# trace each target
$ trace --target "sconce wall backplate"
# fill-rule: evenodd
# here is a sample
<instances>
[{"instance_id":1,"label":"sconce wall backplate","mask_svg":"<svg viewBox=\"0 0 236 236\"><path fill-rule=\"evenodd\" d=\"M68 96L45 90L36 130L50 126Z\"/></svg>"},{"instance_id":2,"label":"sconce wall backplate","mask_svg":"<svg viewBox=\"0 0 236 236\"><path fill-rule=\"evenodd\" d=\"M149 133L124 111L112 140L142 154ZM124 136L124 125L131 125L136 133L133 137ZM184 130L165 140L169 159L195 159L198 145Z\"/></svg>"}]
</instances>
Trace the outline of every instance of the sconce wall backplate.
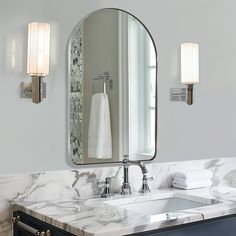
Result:
<instances>
[{"instance_id":1,"label":"sconce wall backplate","mask_svg":"<svg viewBox=\"0 0 236 236\"><path fill-rule=\"evenodd\" d=\"M22 82L20 85L20 96L21 98L32 99L32 83L30 82ZM46 98L46 83L42 82L44 83L41 83L42 89L42 98Z\"/></svg>"},{"instance_id":2,"label":"sconce wall backplate","mask_svg":"<svg viewBox=\"0 0 236 236\"><path fill-rule=\"evenodd\" d=\"M187 89L185 88L171 88L170 91L170 101L182 101L186 102L187 98Z\"/></svg>"},{"instance_id":3,"label":"sconce wall backplate","mask_svg":"<svg viewBox=\"0 0 236 236\"><path fill-rule=\"evenodd\" d=\"M188 105L192 105L193 103L193 84L189 84L188 83L187 88L171 88L170 91L170 101L183 101L187 102Z\"/></svg>"}]
</instances>

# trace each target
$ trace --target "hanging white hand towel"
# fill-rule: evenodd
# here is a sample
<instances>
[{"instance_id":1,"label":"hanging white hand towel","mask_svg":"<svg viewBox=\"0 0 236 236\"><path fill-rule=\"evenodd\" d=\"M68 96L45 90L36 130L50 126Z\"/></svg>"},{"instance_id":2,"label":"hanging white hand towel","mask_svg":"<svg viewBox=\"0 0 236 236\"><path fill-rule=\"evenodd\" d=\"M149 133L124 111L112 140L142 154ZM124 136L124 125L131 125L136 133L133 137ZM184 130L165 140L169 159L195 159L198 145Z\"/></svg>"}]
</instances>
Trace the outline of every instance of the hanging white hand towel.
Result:
<instances>
[{"instance_id":1,"label":"hanging white hand towel","mask_svg":"<svg viewBox=\"0 0 236 236\"><path fill-rule=\"evenodd\" d=\"M108 159L112 158L112 145L111 128L110 119L109 102L107 94L103 93L98 93L93 95L91 103L91 108L89 125L88 136L88 157L91 158L104 159Z\"/></svg>"}]
</instances>

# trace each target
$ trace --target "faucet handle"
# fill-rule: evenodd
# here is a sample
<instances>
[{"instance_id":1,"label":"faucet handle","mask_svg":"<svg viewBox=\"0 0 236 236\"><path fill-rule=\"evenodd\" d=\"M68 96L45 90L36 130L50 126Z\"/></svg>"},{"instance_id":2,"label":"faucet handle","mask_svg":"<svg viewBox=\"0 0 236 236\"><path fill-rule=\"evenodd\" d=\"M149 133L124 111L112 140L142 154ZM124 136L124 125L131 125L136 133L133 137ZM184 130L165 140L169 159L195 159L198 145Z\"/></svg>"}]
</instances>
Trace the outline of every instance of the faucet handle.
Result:
<instances>
[{"instance_id":1,"label":"faucet handle","mask_svg":"<svg viewBox=\"0 0 236 236\"><path fill-rule=\"evenodd\" d=\"M145 173L143 176L141 189L138 191L141 193L146 193L151 191L148 185L148 181L152 181L153 179L153 177L150 177L148 178Z\"/></svg>"},{"instance_id":2,"label":"faucet handle","mask_svg":"<svg viewBox=\"0 0 236 236\"><path fill-rule=\"evenodd\" d=\"M114 177L105 177L105 180L103 181L97 181L97 185L104 185L110 183L111 183L111 179Z\"/></svg>"},{"instance_id":3,"label":"faucet handle","mask_svg":"<svg viewBox=\"0 0 236 236\"><path fill-rule=\"evenodd\" d=\"M96 183L99 185L101 185L101 183L104 187L103 191L101 195L102 198L107 198L112 196L113 194L111 188L111 181L112 177L107 177L106 176L105 181L100 181Z\"/></svg>"},{"instance_id":4,"label":"faucet handle","mask_svg":"<svg viewBox=\"0 0 236 236\"><path fill-rule=\"evenodd\" d=\"M146 180L149 181L153 181L154 178L153 177L149 177L147 178L146 176Z\"/></svg>"}]
</instances>

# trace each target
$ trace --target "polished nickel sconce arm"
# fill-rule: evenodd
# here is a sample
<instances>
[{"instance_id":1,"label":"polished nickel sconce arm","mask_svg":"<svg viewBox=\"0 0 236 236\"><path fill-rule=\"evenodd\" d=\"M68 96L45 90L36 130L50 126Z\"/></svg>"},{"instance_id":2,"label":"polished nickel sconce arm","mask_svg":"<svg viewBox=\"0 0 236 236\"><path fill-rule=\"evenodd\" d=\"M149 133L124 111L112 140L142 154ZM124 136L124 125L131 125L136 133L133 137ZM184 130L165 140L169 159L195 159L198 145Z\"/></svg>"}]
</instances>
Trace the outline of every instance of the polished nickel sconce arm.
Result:
<instances>
[{"instance_id":1,"label":"polished nickel sconce arm","mask_svg":"<svg viewBox=\"0 0 236 236\"><path fill-rule=\"evenodd\" d=\"M192 105L193 103L193 84L189 84L188 86L187 84L187 103L188 105Z\"/></svg>"},{"instance_id":2,"label":"polished nickel sconce arm","mask_svg":"<svg viewBox=\"0 0 236 236\"><path fill-rule=\"evenodd\" d=\"M35 103L40 103L42 101L43 97L43 91L42 93L43 87L42 85L43 77L37 76L33 76L32 79L32 101Z\"/></svg>"}]
</instances>

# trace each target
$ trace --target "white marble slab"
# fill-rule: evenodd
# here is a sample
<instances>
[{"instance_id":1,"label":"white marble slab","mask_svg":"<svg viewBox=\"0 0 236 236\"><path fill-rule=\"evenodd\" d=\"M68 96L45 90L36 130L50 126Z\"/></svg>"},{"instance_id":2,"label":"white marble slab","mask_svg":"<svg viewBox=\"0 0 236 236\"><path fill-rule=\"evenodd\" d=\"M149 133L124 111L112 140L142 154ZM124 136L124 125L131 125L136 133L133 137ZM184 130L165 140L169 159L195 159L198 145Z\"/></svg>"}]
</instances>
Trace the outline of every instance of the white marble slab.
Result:
<instances>
[{"instance_id":1,"label":"white marble slab","mask_svg":"<svg viewBox=\"0 0 236 236\"><path fill-rule=\"evenodd\" d=\"M117 176L115 188L118 192L122 181L123 172L122 168L106 166L108 167L84 168L79 168L75 170L67 170L15 175L0 176L0 236L11 236L11 203L15 200L19 200L26 203L31 202L39 202L39 203L64 199L74 200L91 198L98 195L101 189L97 185L97 181L100 181L109 176ZM168 163L151 163L147 165L149 171L148 175L155 179L149 183L152 190L162 189L170 187L172 179L172 175L174 172L192 168L205 168L211 170L213 173L213 186L224 185L229 186L233 188L236 187L236 158L222 158L220 159L204 160L184 162ZM130 166L130 181L134 192L140 189L142 175L140 169L136 166Z\"/></svg>"},{"instance_id":2,"label":"white marble slab","mask_svg":"<svg viewBox=\"0 0 236 236\"><path fill-rule=\"evenodd\" d=\"M53 201L45 201L35 204L35 202L22 202L16 203L15 208L16 210L20 210L30 215L78 236L106 236L110 235L117 236L157 229L194 222L226 215L236 213L236 202L232 199L224 200L222 197L219 203L217 201L217 205L208 205L190 209L181 210L169 213L168 215L164 213L151 215L140 214L129 210L106 204L107 200L102 199L86 200ZM122 200L128 200L135 203L145 200L150 200L173 197L179 197L194 201L208 204L214 201L213 198L217 197L212 195L209 189L204 190L185 191L170 189L166 189L168 190L155 192L151 194L132 196ZM118 196L119 200L122 197Z\"/></svg>"}]
</instances>

